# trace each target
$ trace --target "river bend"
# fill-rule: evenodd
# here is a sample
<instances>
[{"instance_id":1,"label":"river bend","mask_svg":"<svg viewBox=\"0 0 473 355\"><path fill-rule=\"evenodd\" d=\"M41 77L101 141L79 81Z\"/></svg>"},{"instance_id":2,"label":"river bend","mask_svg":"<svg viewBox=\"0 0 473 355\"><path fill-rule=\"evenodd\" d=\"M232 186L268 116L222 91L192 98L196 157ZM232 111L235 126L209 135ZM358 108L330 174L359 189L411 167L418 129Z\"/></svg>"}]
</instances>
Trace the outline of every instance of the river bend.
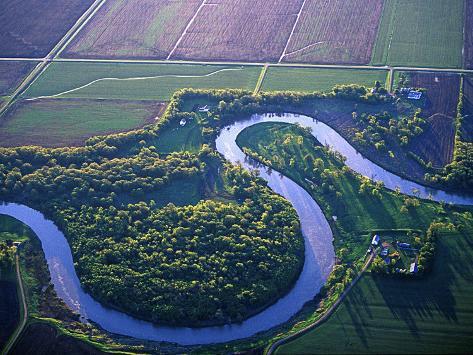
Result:
<instances>
[{"instance_id":1,"label":"river bend","mask_svg":"<svg viewBox=\"0 0 473 355\"><path fill-rule=\"evenodd\" d=\"M383 181L386 187L393 190L398 187L406 194L415 194L424 198L460 204L473 204L473 197L464 196L427 188L399 177L381 168L361 155L342 137L330 127L307 116L288 114L280 115L255 115L224 128L216 140L217 150L228 160L233 163L241 163L245 168L258 170L261 177L267 181L270 188L290 201L299 216L305 243L305 261L300 276L291 290L274 304L241 323L222 326L196 328L161 326L137 319L119 311L103 306L82 289L75 270L70 247L63 233L39 212L26 206L12 203L0 205L0 214L10 215L28 225L37 235L41 241L51 276L51 280L59 297L73 310L81 315L82 319L88 319L96 323L109 332L148 340L172 342L184 345L219 343L244 338L286 322L301 309L304 304L314 298L326 280L332 268L334 259L333 236L330 227L319 206L304 189L288 178L248 159L235 142L237 136L244 129L260 122L285 122L311 128L313 134L322 144L329 145L346 157L346 163L351 169L376 181Z\"/></svg>"}]
</instances>

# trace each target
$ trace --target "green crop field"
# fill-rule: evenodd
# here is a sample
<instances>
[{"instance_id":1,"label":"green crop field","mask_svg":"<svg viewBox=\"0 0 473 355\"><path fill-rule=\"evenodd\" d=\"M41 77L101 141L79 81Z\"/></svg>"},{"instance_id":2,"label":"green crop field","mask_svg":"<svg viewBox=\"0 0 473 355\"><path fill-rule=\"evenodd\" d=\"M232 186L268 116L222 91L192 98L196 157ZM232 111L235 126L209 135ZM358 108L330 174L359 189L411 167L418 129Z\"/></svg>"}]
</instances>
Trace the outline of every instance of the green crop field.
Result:
<instances>
[{"instance_id":1,"label":"green crop field","mask_svg":"<svg viewBox=\"0 0 473 355\"><path fill-rule=\"evenodd\" d=\"M464 11L464 0L454 0L442 1L436 0L414 1L408 0L386 0L376 43L372 58L372 65L396 65L434 67L462 67L462 62Z\"/></svg>"},{"instance_id":2,"label":"green crop field","mask_svg":"<svg viewBox=\"0 0 473 355\"><path fill-rule=\"evenodd\" d=\"M51 65L47 70L25 93L23 97L33 97L59 95L60 98L98 98L140 100L169 100L174 91L183 88L200 88L204 89L223 88L234 88L254 90L262 67L254 66L243 67L236 66L162 64L137 64L81 63L59 62Z\"/></svg>"},{"instance_id":3,"label":"green crop field","mask_svg":"<svg viewBox=\"0 0 473 355\"><path fill-rule=\"evenodd\" d=\"M269 67L263 82L262 87L262 91L281 91L285 90L298 91L329 91L336 85L354 83L369 86L374 86L374 82L377 80L384 84L387 76L387 71L381 70L363 70L341 69L302 68L276 67Z\"/></svg>"},{"instance_id":4,"label":"green crop field","mask_svg":"<svg viewBox=\"0 0 473 355\"><path fill-rule=\"evenodd\" d=\"M65 100L53 99L45 99L34 101L21 101L16 108L11 110L0 125L0 141L2 146L34 145L55 146L77 145L83 143L86 138L95 135L127 130L142 126L149 122L153 122L155 117L163 110L163 104L151 102L100 100L85 100L69 99Z\"/></svg>"},{"instance_id":5,"label":"green crop field","mask_svg":"<svg viewBox=\"0 0 473 355\"><path fill-rule=\"evenodd\" d=\"M473 258L473 227L470 219L469 227L465 227L462 232L445 232L438 240L437 254L432 273L423 280L412 280L394 279L365 275L353 289L345 300L327 322L303 336L278 349L277 354L313 353L468 353L473 345L473 297L473 272L472 268Z\"/></svg>"}]
</instances>

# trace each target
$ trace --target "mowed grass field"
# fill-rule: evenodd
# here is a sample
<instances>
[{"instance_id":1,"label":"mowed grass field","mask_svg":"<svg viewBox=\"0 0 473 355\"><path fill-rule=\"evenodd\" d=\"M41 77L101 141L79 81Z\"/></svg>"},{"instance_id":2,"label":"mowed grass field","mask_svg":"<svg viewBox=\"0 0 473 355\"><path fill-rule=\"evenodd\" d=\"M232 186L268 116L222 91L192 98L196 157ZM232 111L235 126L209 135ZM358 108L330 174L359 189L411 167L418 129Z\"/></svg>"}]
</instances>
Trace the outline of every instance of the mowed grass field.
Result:
<instances>
[{"instance_id":1,"label":"mowed grass field","mask_svg":"<svg viewBox=\"0 0 473 355\"><path fill-rule=\"evenodd\" d=\"M330 91L335 85L350 84L358 84L373 87L376 80L384 85L387 77L387 71L381 70L365 70L343 69L302 68L276 67L269 66L267 70L262 86L262 91L282 91L287 90L307 92L316 91Z\"/></svg>"},{"instance_id":2,"label":"mowed grass field","mask_svg":"<svg viewBox=\"0 0 473 355\"><path fill-rule=\"evenodd\" d=\"M351 63L364 64L370 62L372 49L375 41L383 5L382 1L378 0L333 0L329 1L317 0L307 0L282 61L293 62L318 63Z\"/></svg>"},{"instance_id":3,"label":"mowed grass field","mask_svg":"<svg viewBox=\"0 0 473 355\"><path fill-rule=\"evenodd\" d=\"M155 121L156 117L161 114L165 106L159 102L141 101L128 101L68 99L59 100L55 99L44 99L33 101L22 101L10 110L0 123L0 146L40 145L45 146L67 146L83 144L86 139L92 136L133 129Z\"/></svg>"},{"instance_id":4,"label":"mowed grass field","mask_svg":"<svg viewBox=\"0 0 473 355\"><path fill-rule=\"evenodd\" d=\"M42 0L2 0L0 3L0 52L2 57L42 57L46 55L67 32L82 14L87 10L94 0L50 0L46 1Z\"/></svg>"},{"instance_id":5,"label":"mowed grass field","mask_svg":"<svg viewBox=\"0 0 473 355\"><path fill-rule=\"evenodd\" d=\"M424 280L408 280L366 275L358 282L332 316L322 325L278 349L277 354L342 353L471 353L473 341L473 229L471 219L469 223L461 232L445 232L438 239L438 248L433 270Z\"/></svg>"},{"instance_id":6,"label":"mowed grass field","mask_svg":"<svg viewBox=\"0 0 473 355\"><path fill-rule=\"evenodd\" d=\"M464 0L425 0L421 1L401 0L385 0L383 13L377 39L374 50L371 63L375 65L395 65L434 67L462 67L463 30L464 20Z\"/></svg>"},{"instance_id":7,"label":"mowed grass field","mask_svg":"<svg viewBox=\"0 0 473 355\"><path fill-rule=\"evenodd\" d=\"M135 64L129 63L119 64L97 63L55 62L46 70L22 96L27 98L56 95L61 98L97 98L139 100L157 100L164 101L168 100L176 90L183 88L220 89L227 88L254 90L261 70L260 66L233 66L166 64Z\"/></svg>"},{"instance_id":8,"label":"mowed grass field","mask_svg":"<svg viewBox=\"0 0 473 355\"><path fill-rule=\"evenodd\" d=\"M73 41L63 54L64 57L97 58L158 58L165 59L169 54L188 23L201 4L201 0L181 0L167 1L145 0L108 0L93 18Z\"/></svg>"}]
</instances>

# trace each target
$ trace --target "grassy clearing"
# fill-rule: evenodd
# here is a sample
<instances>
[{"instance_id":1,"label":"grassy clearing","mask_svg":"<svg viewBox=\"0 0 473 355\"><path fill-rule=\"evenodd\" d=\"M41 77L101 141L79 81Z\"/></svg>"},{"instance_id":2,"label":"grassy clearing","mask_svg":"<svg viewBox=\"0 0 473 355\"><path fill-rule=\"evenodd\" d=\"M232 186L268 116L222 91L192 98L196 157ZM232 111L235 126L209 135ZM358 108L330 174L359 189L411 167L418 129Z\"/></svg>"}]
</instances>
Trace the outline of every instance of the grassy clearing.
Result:
<instances>
[{"instance_id":1,"label":"grassy clearing","mask_svg":"<svg viewBox=\"0 0 473 355\"><path fill-rule=\"evenodd\" d=\"M166 154L177 151L189 151L195 153L199 151L203 141L201 130L201 126L194 120L190 120L183 128L178 123L174 123L160 134L154 145L155 145L158 151Z\"/></svg>"},{"instance_id":2,"label":"grassy clearing","mask_svg":"<svg viewBox=\"0 0 473 355\"><path fill-rule=\"evenodd\" d=\"M47 99L35 101L23 101L11 110L1 124L0 141L2 146L36 145L51 146L64 146L81 144L90 136L120 131L124 131L142 126L147 123L154 122L154 118L158 116L163 109L163 105L153 102L98 100L69 100Z\"/></svg>"},{"instance_id":3,"label":"grassy clearing","mask_svg":"<svg viewBox=\"0 0 473 355\"><path fill-rule=\"evenodd\" d=\"M464 6L463 0L440 1L436 0L417 1L403 0L387 0L385 3L379 31L372 58L371 63L375 65L396 65L437 67L462 67L463 30L464 16L463 12Z\"/></svg>"},{"instance_id":4,"label":"grassy clearing","mask_svg":"<svg viewBox=\"0 0 473 355\"><path fill-rule=\"evenodd\" d=\"M235 66L196 65L166 64L140 64L78 63L58 62L51 65L46 71L25 93L23 97L32 97L56 95L62 93L61 98L97 98L143 100L169 100L174 91L183 88L195 88L206 89L225 88L254 89L262 67L252 66L245 67ZM138 80L110 80L110 78L126 79L133 78L145 78ZM69 93L63 93L75 89L79 89ZM177 76L194 76L192 77L175 77ZM86 87L79 87L93 83Z\"/></svg>"},{"instance_id":5,"label":"grassy clearing","mask_svg":"<svg viewBox=\"0 0 473 355\"><path fill-rule=\"evenodd\" d=\"M4 215L0 215L0 242L5 241L9 239L15 241L19 241L21 242L29 239L34 235L30 228L24 224L13 218L9 216Z\"/></svg>"},{"instance_id":6,"label":"grassy clearing","mask_svg":"<svg viewBox=\"0 0 473 355\"><path fill-rule=\"evenodd\" d=\"M307 92L316 91L330 91L335 85L348 84L354 83L370 87L374 86L375 81L378 80L384 85L387 75L387 71L360 70L342 69L301 68L277 67L269 67L262 85L262 91L281 91L286 90Z\"/></svg>"},{"instance_id":7,"label":"grassy clearing","mask_svg":"<svg viewBox=\"0 0 473 355\"><path fill-rule=\"evenodd\" d=\"M438 251L432 273L423 280L415 281L377 277L367 275L362 278L332 317L321 326L279 349L277 354L311 353L469 353L473 342L473 300L471 296L473 289L473 271L471 266L473 262L473 230L471 220L462 232L451 232L442 234L438 241Z\"/></svg>"}]
</instances>

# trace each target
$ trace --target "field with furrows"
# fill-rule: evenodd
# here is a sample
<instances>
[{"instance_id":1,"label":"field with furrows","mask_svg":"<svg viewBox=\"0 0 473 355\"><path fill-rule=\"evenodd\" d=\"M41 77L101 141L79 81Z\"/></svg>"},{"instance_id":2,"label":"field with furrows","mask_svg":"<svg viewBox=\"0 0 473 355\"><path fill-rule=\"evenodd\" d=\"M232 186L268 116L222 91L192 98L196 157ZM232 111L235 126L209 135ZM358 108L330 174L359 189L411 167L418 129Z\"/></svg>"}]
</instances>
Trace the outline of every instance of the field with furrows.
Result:
<instances>
[{"instance_id":1,"label":"field with furrows","mask_svg":"<svg viewBox=\"0 0 473 355\"><path fill-rule=\"evenodd\" d=\"M282 60L288 62L323 63L349 63L364 64L370 61L373 45L375 41L383 5L383 0L355 0L348 2L341 0L307 0L287 49Z\"/></svg>"},{"instance_id":2,"label":"field with furrows","mask_svg":"<svg viewBox=\"0 0 473 355\"><path fill-rule=\"evenodd\" d=\"M64 57L82 57L93 58L97 57L112 58L158 58L165 59L172 49L187 25L201 4L201 0L179 0L175 1L159 0L113 0L107 2L80 33L64 53Z\"/></svg>"},{"instance_id":3,"label":"field with furrows","mask_svg":"<svg viewBox=\"0 0 473 355\"><path fill-rule=\"evenodd\" d=\"M173 54L170 59L180 59L246 61L277 61L284 49L302 4L302 0L256 0L252 1L246 0L211 0L206 2Z\"/></svg>"}]
</instances>

